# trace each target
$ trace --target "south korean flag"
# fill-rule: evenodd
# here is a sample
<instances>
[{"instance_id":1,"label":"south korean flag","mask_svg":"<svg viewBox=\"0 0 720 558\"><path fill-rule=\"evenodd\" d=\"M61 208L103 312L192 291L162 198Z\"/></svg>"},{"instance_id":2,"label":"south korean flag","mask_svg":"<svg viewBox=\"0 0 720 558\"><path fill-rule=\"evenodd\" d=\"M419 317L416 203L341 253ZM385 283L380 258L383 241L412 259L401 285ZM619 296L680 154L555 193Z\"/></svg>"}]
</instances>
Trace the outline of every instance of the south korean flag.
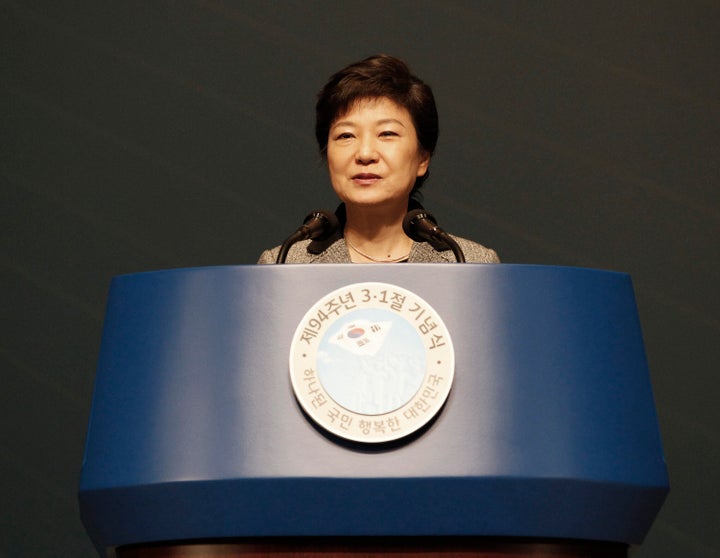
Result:
<instances>
[{"instance_id":1,"label":"south korean flag","mask_svg":"<svg viewBox=\"0 0 720 558\"><path fill-rule=\"evenodd\" d=\"M331 343L335 344L348 351L354 354L364 356L373 356L379 351L383 344L392 325L391 321L372 321L365 319L359 319L347 324L331 339Z\"/></svg>"}]
</instances>

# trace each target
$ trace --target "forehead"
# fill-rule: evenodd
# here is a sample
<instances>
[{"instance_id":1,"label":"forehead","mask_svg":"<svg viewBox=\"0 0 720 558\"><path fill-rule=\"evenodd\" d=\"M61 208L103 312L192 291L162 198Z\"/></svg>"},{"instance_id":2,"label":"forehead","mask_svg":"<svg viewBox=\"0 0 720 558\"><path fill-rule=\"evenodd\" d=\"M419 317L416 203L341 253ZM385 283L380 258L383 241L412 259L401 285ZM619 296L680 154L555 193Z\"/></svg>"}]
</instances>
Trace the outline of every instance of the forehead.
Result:
<instances>
[{"instance_id":1,"label":"forehead","mask_svg":"<svg viewBox=\"0 0 720 558\"><path fill-rule=\"evenodd\" d=\"M381 97L377 98L364 98L358 99L351 103L345 111L337 115L332 124L334 126L345 123L358 123L361 121L367 121L372 122L381 120L392 119L397 120L406 125L412 126L412 119L409 113L405 108L386 97Z\"/></svg>"}]
</instances>

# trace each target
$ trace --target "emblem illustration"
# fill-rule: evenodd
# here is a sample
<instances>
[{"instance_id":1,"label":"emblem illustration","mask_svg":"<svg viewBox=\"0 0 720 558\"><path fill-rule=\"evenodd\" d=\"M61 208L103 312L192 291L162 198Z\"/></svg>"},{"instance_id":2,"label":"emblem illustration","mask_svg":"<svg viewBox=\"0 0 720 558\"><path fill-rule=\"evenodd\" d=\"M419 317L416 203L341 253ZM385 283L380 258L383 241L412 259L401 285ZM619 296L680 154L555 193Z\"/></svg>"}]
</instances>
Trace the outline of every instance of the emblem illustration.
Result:
<instances>
[{"instance_id":1,"label":"emblem illustration","mask_svg":"<svg viewBox=\"0 0 720 558\"><path fill-rule=\"evenodd\" d=\"M449 333L435 310L425 301L413 293L397 286L383 283L357 283L334 291L316 303L306 314L297 327L290 349L290 374L294 392L301 406L310 418L320 426L339 437L359 442L376 443L395 440L411 434L426 424L439 412L449 395L454 373L454 353Z\"/></svg>"}]
</instances>

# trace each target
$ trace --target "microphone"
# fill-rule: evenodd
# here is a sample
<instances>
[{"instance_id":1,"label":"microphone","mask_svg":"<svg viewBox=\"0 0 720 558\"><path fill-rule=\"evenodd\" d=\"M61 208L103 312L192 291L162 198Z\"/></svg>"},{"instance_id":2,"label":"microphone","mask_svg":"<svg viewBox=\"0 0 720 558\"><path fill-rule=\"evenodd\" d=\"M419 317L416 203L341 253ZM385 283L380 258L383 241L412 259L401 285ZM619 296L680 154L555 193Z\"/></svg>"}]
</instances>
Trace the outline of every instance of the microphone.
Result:
<instances>
[{"instance_id":1,"label":"microphone","mask_svg":"<svg viewBox=\"0 0 720 558\"><path fill-rule=\"evenodd\" d=\"M438 226L436 220L432 214L423 209L415 209L408 212L403 220L403 229L406 235L416 242L428 241L442 244L448 246L453 252L458 263L465 263L465 258L461 248L455 240Z\"/></svg>"},{"instance_id":2,"label":"microphone","mask_svg":"<svg viewBox=\"0 0 720 558\"><path fill-rule=\"evenodd\" d=\"M315 240L324 240L331 236L339 227L339 223L337 217L331 212L323 210L316 210L308 214L300 227L291 235L282 244L276 260L276 264L284 264L290 247L298 241L310 239Z\"/></svg>"}]
</instances>

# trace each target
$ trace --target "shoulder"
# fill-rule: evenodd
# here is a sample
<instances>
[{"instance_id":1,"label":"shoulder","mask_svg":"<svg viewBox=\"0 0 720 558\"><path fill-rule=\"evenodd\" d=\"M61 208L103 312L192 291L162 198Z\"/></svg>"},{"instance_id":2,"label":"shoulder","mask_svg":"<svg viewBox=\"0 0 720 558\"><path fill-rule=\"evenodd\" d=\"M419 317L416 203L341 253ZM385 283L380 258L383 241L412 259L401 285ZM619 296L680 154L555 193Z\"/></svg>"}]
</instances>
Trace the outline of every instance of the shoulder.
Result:
<instances>
[{"instance_id":1,"label":"shoulder","mask_svg":"<svg viewBox=\"0 0 720 558\"><path fill-rule=\"evenodd\" d=\"M457 241L465 256L466 262L471 263L500 263L500 259L495 251L471 240L465 239L460 237L452 236Z\"/></svg>"},{"instance_id":2,"label":"shoulder","mask_svg":"<svg viewBox=\"0 0 720 558\"><path fill-rule=\"evenodd\" d=\"M286 263L310 263L312 260L312 255L307 252L307 246L310 241L300 241L292 246L288 252L286 259ZM280 246L276 246L276 247L263 251L257 263L260 264L275 264L280 250Z\"/></svg>"},{"instance_id":3,"label":"shoulder","mask_svg":"<svg viewBox=\"0 0 720 558\"><path fill-rule=\"evenodd\" d=\"M280 248L281 247L277 246L276 247L269 249L263 251L258 259L257 264L275 264Z\"/></svg>"},{"instance_id":4,"label":"shoulder","mask_svg":"<svg viewBox=\"0 0 720 558\"><path fill-rule=\"evenodd\" d=\"M426 242L416 242L413 247L409 261L413 263L456 263L456 259L452 250L444 244L439 245ZM499 263L499 259L495 251L476 242L453 235L450 236L457 242L463 252L467 263Z\"/></svg>"}]
</instances>

